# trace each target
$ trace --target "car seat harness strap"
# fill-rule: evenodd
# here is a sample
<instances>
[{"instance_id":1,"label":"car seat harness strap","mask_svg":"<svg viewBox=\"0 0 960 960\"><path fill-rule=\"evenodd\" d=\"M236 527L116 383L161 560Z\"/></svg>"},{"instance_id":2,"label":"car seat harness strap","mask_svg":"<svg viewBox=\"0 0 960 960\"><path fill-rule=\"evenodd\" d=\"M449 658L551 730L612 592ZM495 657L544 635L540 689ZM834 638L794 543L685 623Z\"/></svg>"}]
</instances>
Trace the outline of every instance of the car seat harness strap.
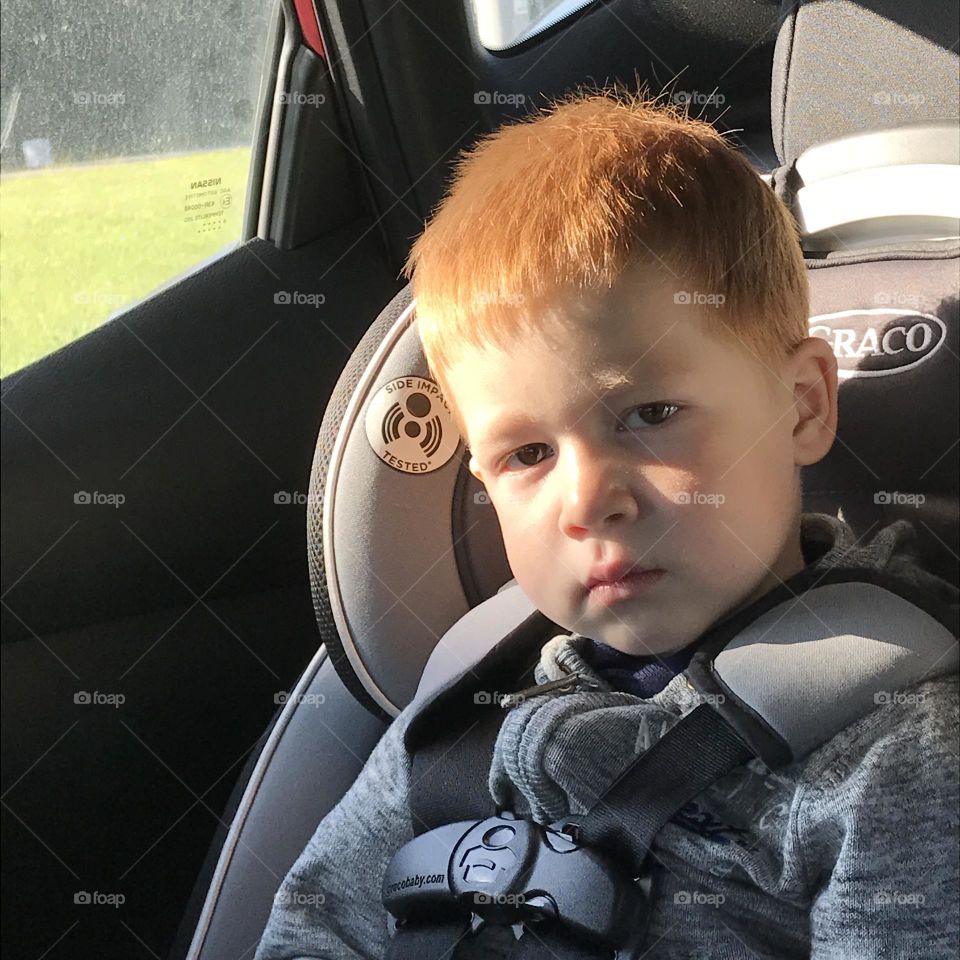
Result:
<instances>
[{"instance_id":1,"label":"car seat harness strap","mask_svg":"<svg viewBox=\"0 0 960 960\"><path fill-rule=\"evenodd\" d=\"M590 944L627 958L642 944L647 920L646 895L636 880L643 873L652 838L675 813L717 779L754 756L729 725L710 707L702 704L680 720L648 750L635 759L586 815L545 826L504 811L483 819L446 824L419 835L394 855L383 880L383 904L396 920L387 960L424 958L429 936L430 950L449 947L437 943L436 919L444 918L444 934L455 942L488 923L534 925L538 934L519 938L509 956L526 960L544 925L562 928L570 942L560 938L548 948L555 957L579 957Z\"/></svg>"}]
</instances>

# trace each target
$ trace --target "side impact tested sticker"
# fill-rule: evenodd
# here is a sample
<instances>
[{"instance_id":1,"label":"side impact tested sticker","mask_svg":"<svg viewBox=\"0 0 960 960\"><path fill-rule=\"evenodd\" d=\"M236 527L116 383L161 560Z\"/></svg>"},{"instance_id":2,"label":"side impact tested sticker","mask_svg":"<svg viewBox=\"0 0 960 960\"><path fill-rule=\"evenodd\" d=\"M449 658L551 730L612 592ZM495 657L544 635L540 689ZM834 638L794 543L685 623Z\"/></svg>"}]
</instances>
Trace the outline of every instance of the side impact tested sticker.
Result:
<instances>
[{"instance_id":1,"label":"side impact tested sticker","mask_svg":"<svg viewBox=\"0 0 960 960\"><path fill-rule=\"evenodd\" d=\"M414 376L397 378L385 384L373 397L367 407L365 425L368 441L379 458L393 468L406 473L428 473L443 467L451 458L459 445L460 437L451 412L437 384L430 379Z\"/></svg>"}]
</instances>

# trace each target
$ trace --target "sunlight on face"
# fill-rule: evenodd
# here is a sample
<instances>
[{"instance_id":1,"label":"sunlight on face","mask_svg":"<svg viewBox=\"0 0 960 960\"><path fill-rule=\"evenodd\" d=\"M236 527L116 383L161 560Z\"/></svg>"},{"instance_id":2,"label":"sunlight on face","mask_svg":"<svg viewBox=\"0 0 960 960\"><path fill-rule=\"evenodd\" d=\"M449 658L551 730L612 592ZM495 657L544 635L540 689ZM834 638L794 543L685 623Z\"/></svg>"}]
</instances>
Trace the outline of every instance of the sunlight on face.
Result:
<instances>
[{"instance_id":1,"label":"sunlight on face","mask_svg":"<svg viewBox=\"0 0 960 960\"><path fill-rule=\"evenodd\" d=\"M723 308L674 302L676 286L632 269L604 296L589 294L541 306L540 316L547 321L543 333L521 337L513 349L471 352L450 370L449 381L469 434L471 472L483 482L499 519L510 567L527 596L552 621L630 654L669 653L689 644L720 617L759 596L803 567L799 538L800 486L792 432L798 420L791 380L735 345L706 334L703 311ZM614 597L609 588L589 590L586 584L599 565L622 562L663 571L658 579L629 596Z\"/></svg>"}]
</instances>

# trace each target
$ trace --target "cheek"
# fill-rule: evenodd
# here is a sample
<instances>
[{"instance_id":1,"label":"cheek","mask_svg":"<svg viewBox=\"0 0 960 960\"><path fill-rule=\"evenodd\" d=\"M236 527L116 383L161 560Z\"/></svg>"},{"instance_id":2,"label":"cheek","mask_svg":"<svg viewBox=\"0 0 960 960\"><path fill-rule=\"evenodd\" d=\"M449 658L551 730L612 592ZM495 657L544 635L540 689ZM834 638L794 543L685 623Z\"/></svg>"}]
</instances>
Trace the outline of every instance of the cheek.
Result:
<instances>
[{"instance_id":1,"label":"cheek","mask_svg":"<svg viewBox=\"0 0 960 960\"><path fill-rule=\"evenodd\" d=\"M512 511L501 503L498 514L507 560L512 573L527 596L538 608L559 623L564 622L565 612L564 584L572 577L576 577L576 572L565 569L563 555L557 550L557 537L543 527L548 521L533 510Z\"/></svg>"},{"instance_id":2,"label":"cheek","mask_svg":"<svg viewBox=\"0 0 960 960\"><path fill-rule=\"evenodd\" d=\"M761 408L752 416L741 419L734 430L718 431L706 442L699 467L702 484L714 486L715 492L724 494L728 502L751 501L758 513L764 513L769 508L780 509L785 495L792 486L794 467L790 423L787 417L777 418L777 412L771 408Z\"/></svg>"},{"instance_id":3,"label":"cheek","mask_svg":"<svg viewBox=\"0 0 960 960\"><path fill-rule=\"evenodd\" d=\"M732 434L724 435L718 430L703 438L695 458L688 461L686 471L674 471L667 486L660 486L676 523L668 537L710 582L734 582L753 575L776 554L795 509L796 479L791 447L780 424L761 438L761 433L770 427L770 420L761 427L757 418ZM695 491L686 505L672 506L672 490Z\"/></svg>"},{"instance_id":4,"label":"cheek","mask_svg":"<svg viewBox=\"0 0 960 960\"><path fill-rule=\"evenodd\" d=\"M538 538L519 536L504 536L504 542L507 559L511 572L529 599L541 610L550 615L555 613L553 605L557 587L561 580L561 570L557 568L556 557L547 554L540 545L542 541Z\"/></svg>"},{"instance_id":5,"label":"cheek","mask_svg":"<svg viewBox=\"0 0 960 960\"><path fill-rule=\"evenodd\" d=\"M714 511L706 511L699 534L714 544L710 553L719 569L726 565L730 584L745 583L763 575L774 565L788 535L798 506L798 492L796 468L792 461L790 444L784 442L781 432L776 428L767 436L744 455L742 449L718 472L715 487L724 500Z\"/></svg>"},{"instance_id":6,"label":"cheek","mask_svg":"<svg viewBox=\"0 0 960 960\"><path fill-rule=\"evenodd\" d=\"M543 543L544 539L541 533L534 529L523 519L523 515L517 513L501 502L498 507L498 519L508 561L513 572L519 581L530 580L531 575L543 567L543 558L539 554L538 545Z\"/></svg>"},{"instance_id":7,"label":"cheek","mask_svg":"<svg viewBox=\"0 0 960 960\"><path fill-rule=\"evenodd\" d=\"M796 479L796 466L793 460L793 451L789 429L780 424L772 430L750 450L748 454L730 470L727 479L741 498L752 498L755 510L758 515L774 516L784 514L792 510Z\"/></svg>"}]
</instances>

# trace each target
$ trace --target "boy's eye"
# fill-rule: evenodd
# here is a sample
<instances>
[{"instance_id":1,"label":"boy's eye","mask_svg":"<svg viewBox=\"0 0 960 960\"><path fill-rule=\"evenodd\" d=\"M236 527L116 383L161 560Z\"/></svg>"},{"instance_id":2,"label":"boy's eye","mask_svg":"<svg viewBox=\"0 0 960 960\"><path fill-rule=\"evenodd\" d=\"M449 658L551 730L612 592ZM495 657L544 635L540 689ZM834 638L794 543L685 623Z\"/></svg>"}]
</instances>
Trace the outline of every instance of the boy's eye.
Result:
<instances>
[{"instance_id":1,"label":"boy's eye","mask_svg":"<svg viewBox=\"0 0 960 960\"><path fill-rule=\"evenodd\" d=\"M641 417L648 426L656 426L665 421L675 414L679 408L679 405L667 402L656 402L633 408L632 413L641 412Z\"/></svg>"},{"instance_id":2,"label":"boy's eye","mask_svg":"<svg viewBox=\"0 0 960 960\"><path fill-rule=\"evenodd\" d=\"M666 402L656 402L639 406L632 409L629 414L639 414L644 425L652 427L660 425L674 415L680 408L678 404ZM537 451L548 446L544 444L528 444L514 451L505 458L503 466L508 467L512 458L517 457L523 467L534 467L544 458L536 459ZM624 423L625 418L619 424L631 430L630 426ZM638 425L632 429L641 429ZM528 463L525 458L530 458Z\"/></svg>"},{"instance_id":3,"label":"boy's eye","mask_svg":"<svg viewBox=\"0 0 960 960\"><path fill-rule=\"evenodd\" d=\"M521 458L525 455L529 455L530 451L534 451L545 446L542 444L530 444L516 450L506 458L504 465L508 466L511 459L514 457L521 459L521 465L525 467L531 467L537 465L538 459L531 462L526 462Z\"/></svg>"}]
</instances>

